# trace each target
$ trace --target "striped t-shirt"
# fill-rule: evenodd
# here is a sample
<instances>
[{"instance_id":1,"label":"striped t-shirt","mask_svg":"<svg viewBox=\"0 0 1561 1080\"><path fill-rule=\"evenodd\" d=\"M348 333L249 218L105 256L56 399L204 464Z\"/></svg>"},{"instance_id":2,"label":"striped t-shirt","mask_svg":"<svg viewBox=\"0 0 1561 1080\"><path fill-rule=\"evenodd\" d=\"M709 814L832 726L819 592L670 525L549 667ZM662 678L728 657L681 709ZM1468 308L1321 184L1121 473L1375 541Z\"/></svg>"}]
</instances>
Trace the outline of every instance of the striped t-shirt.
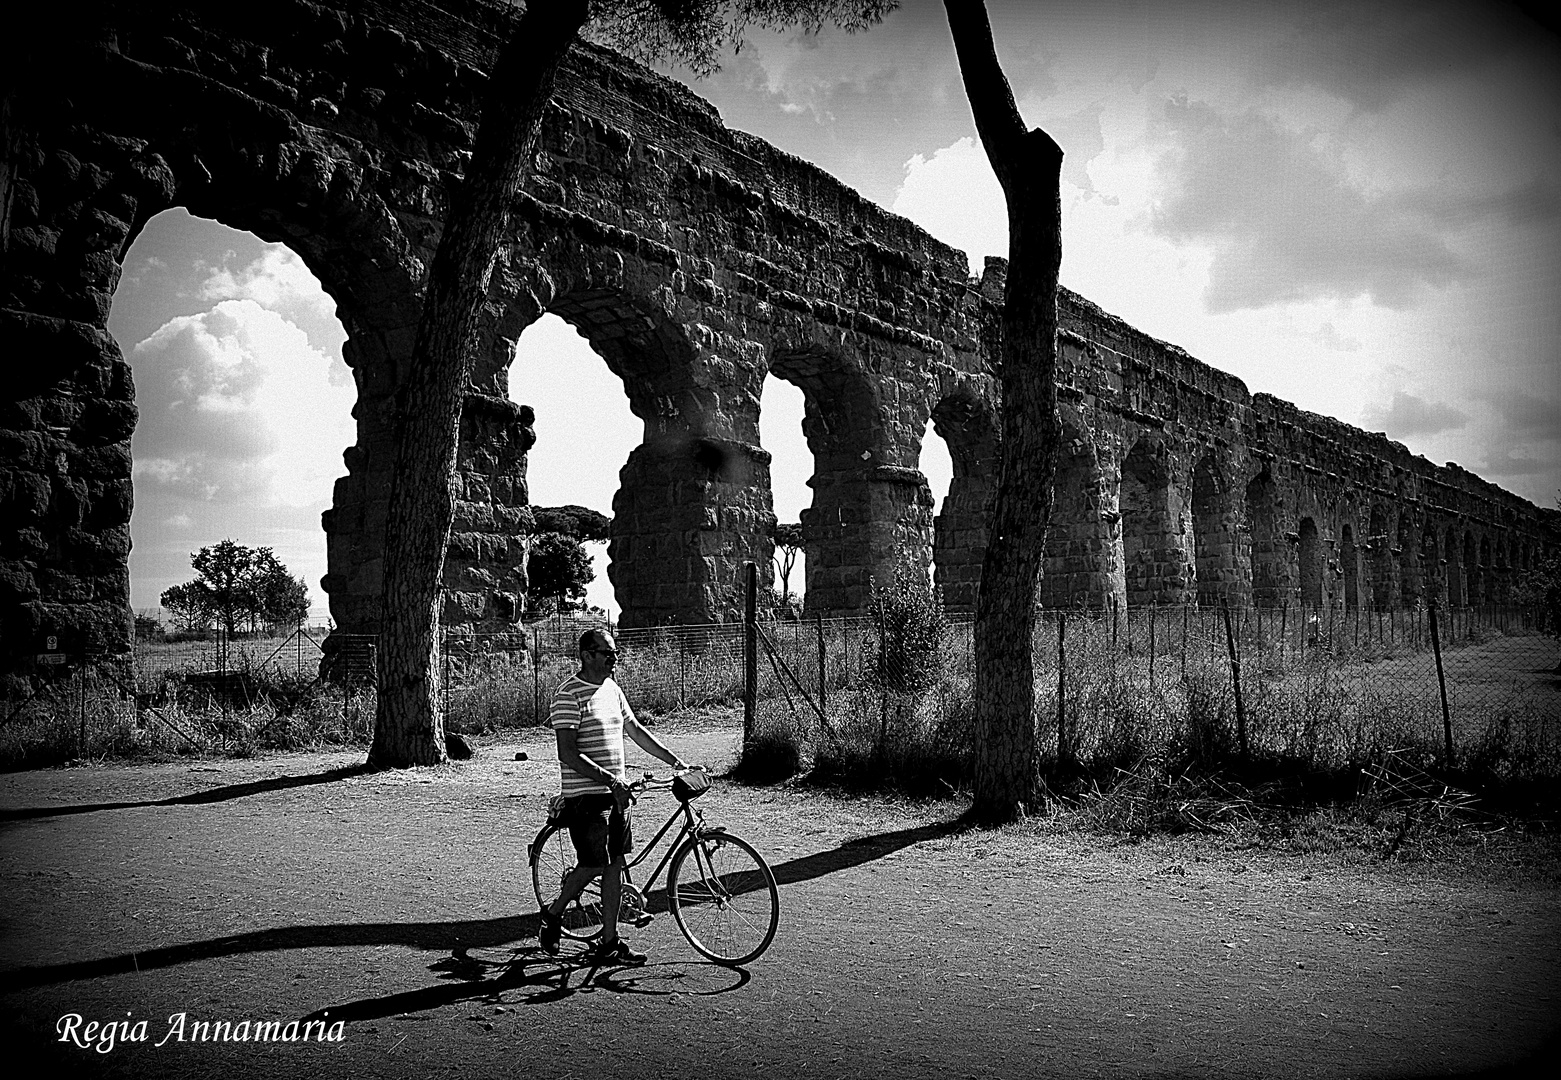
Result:
<instances>
[{"instance_id":1,"label":"striped t-shirt","mask_svg":"<svg viewBox=\"0 0 1561 1080\"><path fill-rule=\"evenodd\" d=\"M610 676L598 686L577 676L572 676L559 687L551 705L549 723L555 729L570 727L577 728L576 745L582 755L624 780L623 726L626 719L633 719L634 714L617 683ZM610 787L584 776L560 762L562 793L567 796L612 792Z\"/></svg>"}]
</instances>

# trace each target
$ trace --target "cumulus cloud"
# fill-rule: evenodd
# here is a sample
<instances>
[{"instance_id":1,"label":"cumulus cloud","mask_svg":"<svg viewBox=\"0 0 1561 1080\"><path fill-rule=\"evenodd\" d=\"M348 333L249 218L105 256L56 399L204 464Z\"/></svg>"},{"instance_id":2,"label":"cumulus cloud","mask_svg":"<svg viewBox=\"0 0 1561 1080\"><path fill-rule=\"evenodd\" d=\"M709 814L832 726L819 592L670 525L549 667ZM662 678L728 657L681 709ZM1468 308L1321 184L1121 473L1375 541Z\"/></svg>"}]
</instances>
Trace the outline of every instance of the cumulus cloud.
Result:
<instances>
[{"instance_id":1,"label":"cumulus cloud","mask_svg":"<svg viewBox=\"0 0 1561 1080\"><path fill-rule=\"evenodd\" d=\"M305 333L314 349L336 359L328 374L334 383L351 384L351 374L339 357L345 336L336 315L335 303L300 257L282 244L267 245L259 257L235 269L226 262L214 267L201 267L206 273L198 288L198 298L208 301L250 301L273 312Z\"/></svg>"},{"instance_id":2,"label":"cumulus cloud","mask_svg":"<svg viewBox=\"0 0 1561 1080\"><path fill-rule=\"evenodd\" d=\"M330 379L330 359L311 347L305 333L282 317L250 300L221 300L209 313L173 318L131 350L141 417L134 438L136 473L144 492L229 504L301 507L327 504L334 478L341 473L340 453L354 438L350 413L355 394Z\"/></svg>"},{"instance_id":3,"label":"cumulus cloud","mask_svg":"<svg viewBox=\"0 0 1561 1080\"><path fill-rule=\"evenodd\" d=\"M1008 255L1008 228L1005 198L981 145L975 139L967 137L934 152L930 158L918 154L905 163L905 177L891 209L915 222L936 238L968 253L973 274L979 274L986 255Z\"/></svg>"},{"instance_id":4,"label":"cumulus cloud","mask_svg":"<svg viewBox=\"0 0 1561 1080\"><path fill-rule=\"evenodd\" d=\"M1447 285L1470 271L1424 215L1393 195L1370 193L1354 185L1318 145L1314 133L1293 131L1254 111L1228 116L1206 104L1181 98L1167 103L1162 133L1173 146L1160 161L1160 196L1150 213L1151 231L1174 242L1208 244L1214 251L1205 301L1210 312L1219 313L1280 303L1366 296L1382 307L1409 307L1422 287Z\"/></svg>"},{"instance_id":5,"label":"cumulus cloud","mask_svg":"<svg viewBox=\"0 0 1561 1080\"><path fill-rule=\"evenodd\" d=\"M1382 430L1395 439L1434 435L1464 427L1470 419L1466 413L1443 403L1430 401L1402 390L1396 392L1387 405L1368 405L1362 412L1362 425L1370 430Z\"/></svg>"}]
</instances>

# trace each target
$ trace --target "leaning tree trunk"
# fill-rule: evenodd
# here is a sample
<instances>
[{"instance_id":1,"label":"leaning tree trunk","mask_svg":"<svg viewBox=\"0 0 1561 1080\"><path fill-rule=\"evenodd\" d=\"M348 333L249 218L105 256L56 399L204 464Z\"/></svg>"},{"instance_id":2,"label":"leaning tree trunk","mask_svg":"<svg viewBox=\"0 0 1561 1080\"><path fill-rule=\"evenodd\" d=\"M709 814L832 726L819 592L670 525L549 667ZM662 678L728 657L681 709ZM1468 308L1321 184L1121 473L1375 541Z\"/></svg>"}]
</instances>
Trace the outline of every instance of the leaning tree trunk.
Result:
<instances>
[{"instance_id":1,"label":"leaning tree trunk","mask_svg":"<svg viewBox=\"0 0 1561 1080\"><path fill-rule=\"evenodd\" d=\"M490 78L472 156L454 200L433 262L412 359L396 394L396 444L385 537L376 726L368 763L381 768L433 764L445 759L443 720L437 698L439 586L453 513L452 480L456 463L459 423L481 314L496 256L507 232L508 210L528 171L558 68L587 17L586 0L561 0L552 4L531 3L499 53Z\"/></svg>"},{"instance_id":2,"label":"leaning tree trunk","mask_svg":"<svg viewBox=\"0 0 1561 1080\"><path fill-rule=\"evenodd\" d=\"M1006 195L1010 236L1000 372L1002 399L1000 467L992 506L974 629L976 734L973 814L988 822L1010 821L1037 807L1043 796L1035 699L1033 649L1037 597L1058 454L1056 374L1057 284L1061 258L1060 177L1062 150L1044 130L1026 130L997 57L984 4L967 0L944 0L965 86L985 150Z\"/></svg>"}]
</instances>

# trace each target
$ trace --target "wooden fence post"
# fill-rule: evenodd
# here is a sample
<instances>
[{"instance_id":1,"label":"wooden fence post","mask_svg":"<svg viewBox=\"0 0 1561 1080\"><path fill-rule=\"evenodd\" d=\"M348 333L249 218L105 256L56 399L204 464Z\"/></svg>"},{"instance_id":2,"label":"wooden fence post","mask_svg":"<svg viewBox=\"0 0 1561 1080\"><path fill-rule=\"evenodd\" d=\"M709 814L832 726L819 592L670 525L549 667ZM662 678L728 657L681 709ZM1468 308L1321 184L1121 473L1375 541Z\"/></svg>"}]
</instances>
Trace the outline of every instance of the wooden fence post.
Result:
<instances>
[{"instance_id":1,"label":"wooden fence post","mask_svg":"<svg viewBox=\"0 0 1561 1080\"><path fill-rule=\"evenodd\" d=\"M751 745L754 735L756 721L758 664L757 659L757 564L749 563L747 569L747 580L745 614L745 663L743 744L745 749Z\"/></svg>"},{"instance_id":2,"label":"wooden fence post","mask_svg":"<svg viewBox=\"0 0 1561 1080\"><path fill-rule=\"evenodd\" d=\"M1225 629L1236 711L1238 742L1243 761L1248 760L1249 752L1245 710L1240 677L1241 665L1236 645L1229 608L1222 598L1221 607Z\"/></svg>"},{"instance_id":3,"label":"wooden fence post","mask_svg":"<svg viewBox=\"0 0 1561 1080\"><path fill-rule=\"evenodd\" d=\"M1454 767L1454 749L1450 718L1450 712L1446 689L1438 626L1436 605L1433 600L1429 606L1428 611L1430 634L1435 659L1444 727L1445 751L1446 766L1450 769Z\"/></svg>"},{"instance_id":4,"label":"wooden fence post","mask_svg":"<svg viewBox=\"0 0 1561 1080\"><path fill-rule=\"evenodd\" d=\"M1058 757L1060 765L1070 760L1071 751L1068 743L1065 706L1066 672L1065 652L1066 610L1058 614L1058 665L1057 690L1058 698L1057 713L1058 735Z\"/></svg>"},{"instance_id":5,"label":"wooden fence post","mask_svg":"<svg viewBox=\"0 0 1561 1080\"><path fill-rule=\"evenodd\" d=\"M821 612L816 612L817 647L818 667L818 681L819 709L821 716L827 716L827 678L825 637ZM821 738L823 733L823 722L821 718Z\"/></svg>"}]
</instances>

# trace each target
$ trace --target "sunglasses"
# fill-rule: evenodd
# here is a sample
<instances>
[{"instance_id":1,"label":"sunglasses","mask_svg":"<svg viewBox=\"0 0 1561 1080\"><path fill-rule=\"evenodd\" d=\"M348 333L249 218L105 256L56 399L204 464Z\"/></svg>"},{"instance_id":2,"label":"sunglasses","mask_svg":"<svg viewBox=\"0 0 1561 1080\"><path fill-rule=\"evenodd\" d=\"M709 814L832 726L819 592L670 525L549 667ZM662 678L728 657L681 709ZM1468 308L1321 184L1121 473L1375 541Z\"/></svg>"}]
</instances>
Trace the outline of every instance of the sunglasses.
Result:
<instances>
[{"instance_id":1,"label":"sunglasses","mask_svg":"<svg viewBox=\"0 0 1561 1080\"><path fill-rule=\"evenodd\" d=\"M617 657L618 653L616 649L608 649L592 648L584 650L585 652L604 656Z\"/></svg>"}]
</instances>

